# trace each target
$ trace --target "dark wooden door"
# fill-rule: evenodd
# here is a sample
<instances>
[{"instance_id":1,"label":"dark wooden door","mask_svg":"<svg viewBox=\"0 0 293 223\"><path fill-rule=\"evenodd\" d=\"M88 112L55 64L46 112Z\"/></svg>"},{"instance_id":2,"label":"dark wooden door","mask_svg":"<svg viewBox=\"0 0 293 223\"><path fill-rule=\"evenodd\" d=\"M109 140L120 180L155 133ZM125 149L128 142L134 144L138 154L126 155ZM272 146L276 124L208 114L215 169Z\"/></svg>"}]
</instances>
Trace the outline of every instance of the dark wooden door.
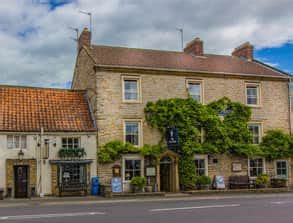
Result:
<instances>
[{"instance_id":1,"label":"dark wooden door","mask_svg":"<svg viewBox=\"0 0 293 223\"><path fill-rule=\"evenodd\" d=\"M171 168L172 162L170 158L168 157L164 157L160 162L160 191L166 192L170 192L171 190Z\"/></svg>"},{"instance_id":2,"label":"dark wooden door","mask_svg":"<svg viewBox=\"0 0 293 223\"><path fill-rule=\"evenodd\" d=\"M14 169L15 188L15 198L24 198L28 197L28 166L15 166Z\"/></svg>"}]
</instances>

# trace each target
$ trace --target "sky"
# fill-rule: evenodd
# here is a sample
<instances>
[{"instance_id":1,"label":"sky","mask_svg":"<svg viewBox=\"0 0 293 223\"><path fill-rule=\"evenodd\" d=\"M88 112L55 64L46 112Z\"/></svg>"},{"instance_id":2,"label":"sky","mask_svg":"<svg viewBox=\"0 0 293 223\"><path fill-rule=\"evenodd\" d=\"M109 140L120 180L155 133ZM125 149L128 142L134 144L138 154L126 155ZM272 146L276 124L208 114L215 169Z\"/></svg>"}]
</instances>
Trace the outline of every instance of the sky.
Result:
<instances>
[{"instance_id":1,"label":"sky","mask_svg":"<svg viewBox=\"0 0 293 223\"><path fill-rule=\"evenodd\" d=\"M234 48L247 41L253 44L255 48L255 58L293 75L293 16L292 12L293 0L215 0L211 1L203 0L54 0L0 0L0 84L21 85L61 88L70 88L76 55L75 33L70 27L77 28L81 31L85 27L89 27L89 17L79 12L81 10L91 12L93 16L93 26L92 43L96 44L181 51L181 45L180 34L176 28L184 28L184 45L196 37L200 37L204 42L204 53L226 54L230 55Z\"/></svg>"}]
</instances>

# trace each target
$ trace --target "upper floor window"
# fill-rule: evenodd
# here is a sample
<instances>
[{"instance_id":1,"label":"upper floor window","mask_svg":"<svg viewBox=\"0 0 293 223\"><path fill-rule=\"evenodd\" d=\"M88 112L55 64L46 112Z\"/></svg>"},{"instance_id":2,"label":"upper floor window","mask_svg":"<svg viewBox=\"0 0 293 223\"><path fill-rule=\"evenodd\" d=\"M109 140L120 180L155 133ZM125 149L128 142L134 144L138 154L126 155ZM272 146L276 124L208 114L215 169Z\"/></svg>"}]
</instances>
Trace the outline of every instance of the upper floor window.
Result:
<instances>
[{"instance_id":1,"label":"upper floor window","mask_svg":"<svg viewBox=\"0 0 293 223\"><path fill-rule=\"evenodd\" d=\"M199 82L188 81L188 90L190 97L199 102L202 102L202 84Z\"/></svg>"},{"instance_id":2,"label":"upper floor window","mask_svg":"<svg viewBox=\"0 0 293 223\"><path fill-rule=\"evenodd\" d=\"M137 77L124 77L123 80L123 100L129 102L138 102L140 99L140 79Z\"/></svg>"},{"instance_id":3,"label":"upper floor window","mask_svg":"<svg viewBox=\"0 0 293 223\"><path fill-rule=\"evenodd\" d=\"M27 147L27 137L24 135L8 135L7 138L7 148L10 149L26 149Z\"/></svg>"},{"instance_id":4,"label":"upper floor window","mask_svg":"<svg viewBox=\"0 0 293 223\"><path fill-rule=\"evenodd\" d=\"M66 148L70 149L75 148L80 148L80 138L76 137L63 137L62 140L62 148Z\"/></svg>"},{"instance_id":5,"label":"upper floor window","mask_svg":"<svg viewBox=\"0 0 293 223\"><path fill-rule=\"evenodd\" d=\"M246 84L246 104L252 106L259 106L260 104L260 86L259 84L255 84L251 83L252 84Z\"/></svg>"},{"instance_id":6,"label":"upper floor window","mask_svg":"<svg viewBox=\"0 0 293 223\"><path fill-rule=\"evenodd\" d=\"M252 143L255 144L259 144L261 140L261 125L259 124L254 123L250 123L249 125L248 123L248 127L252 135Z\"/></svg>"},{"instance_id":7,"label":"upper floor window","mask_svg":"<svg viewBox=\"0 0 293 223\"><path fill-rule=\"evenodd\" d=\"M125 121L124 129L125 137L124 141L132 144L138 146L140 145L140 121Z\"/></svg>"}]
</instances>

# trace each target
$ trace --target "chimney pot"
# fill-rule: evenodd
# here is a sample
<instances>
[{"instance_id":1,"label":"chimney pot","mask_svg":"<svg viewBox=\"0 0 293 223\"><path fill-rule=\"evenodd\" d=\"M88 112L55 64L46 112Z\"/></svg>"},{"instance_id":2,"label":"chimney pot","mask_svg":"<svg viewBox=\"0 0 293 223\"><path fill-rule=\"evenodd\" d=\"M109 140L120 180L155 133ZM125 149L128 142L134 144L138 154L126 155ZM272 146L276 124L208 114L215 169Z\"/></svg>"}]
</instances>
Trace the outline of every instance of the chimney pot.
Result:
<instances>
[{"instance_id":1,"label":"chimney pot","mask_svg":"<svg viewBox=\"0 0 293 223\"><path fill-rule=\"evenodd\" d=\"M248 42L241 44L239 47L235 48L233 52L232 51L232 56L235 56L240 58L244 58L248 60L248 61L252 61L253 59L254 48L253 45L252 45Z\"/></svg>"},{"instance_id":2,"label":"chimney pot","mask_svg":"<svg viewBox=\"0 0 293 223\"><path fill-rule=\"evenodd\" d=\"M91 43L91 32L87 29L89 28L84 28L78 40L79 51L82 47L83 46L90 47Z\"/></svg>"},{"instance_id":3,"label":"chimney pot","mask_svg":"<svg viewBox=\"0 0 293 223\"><path fill-rule=\"evenodd\" d=\"M192 41L188 43L184 49L184 52L190 54L192 54L198 56L203 56L203 42L200 38L196 37L196 38L192 40Z\"/></svg>"}]
</instances>

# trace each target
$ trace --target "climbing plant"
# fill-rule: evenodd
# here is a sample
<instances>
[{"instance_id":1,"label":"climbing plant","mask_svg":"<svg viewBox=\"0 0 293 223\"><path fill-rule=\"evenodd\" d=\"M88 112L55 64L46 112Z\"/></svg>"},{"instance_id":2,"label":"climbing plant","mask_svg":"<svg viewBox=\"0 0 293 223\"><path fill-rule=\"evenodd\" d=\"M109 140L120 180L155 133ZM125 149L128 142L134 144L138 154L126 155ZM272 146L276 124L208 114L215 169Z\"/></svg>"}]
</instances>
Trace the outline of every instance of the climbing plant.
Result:
<instances>
[{"instance_id":1,"label":"climbing plant","mask_svg":"<svg viewBox=\"0 0 293 223\"><path fill-rule=\"evenodd\" d=\"M206 105L201 104L191 98L183 99L176 98L174 99L159 100L156 102L148 102L145 109L146 120L150 126L158 129L162 134L162 143L168 127L174 126L178 129L179 139L182 155L179 165L180 171L180 178L181 184L187 188L194 184L195 180L195 173L192 155L196 153L208 154L225 153L234 153L244 155L247 148L245 146L251 144L251 134L247 125L251 115L251 111L249 107L237 102L233 102L226 97ZM224 113L224 119L218 114ZM200 141L204 137L204 142Z\"/></svg>"}]
</instances>

